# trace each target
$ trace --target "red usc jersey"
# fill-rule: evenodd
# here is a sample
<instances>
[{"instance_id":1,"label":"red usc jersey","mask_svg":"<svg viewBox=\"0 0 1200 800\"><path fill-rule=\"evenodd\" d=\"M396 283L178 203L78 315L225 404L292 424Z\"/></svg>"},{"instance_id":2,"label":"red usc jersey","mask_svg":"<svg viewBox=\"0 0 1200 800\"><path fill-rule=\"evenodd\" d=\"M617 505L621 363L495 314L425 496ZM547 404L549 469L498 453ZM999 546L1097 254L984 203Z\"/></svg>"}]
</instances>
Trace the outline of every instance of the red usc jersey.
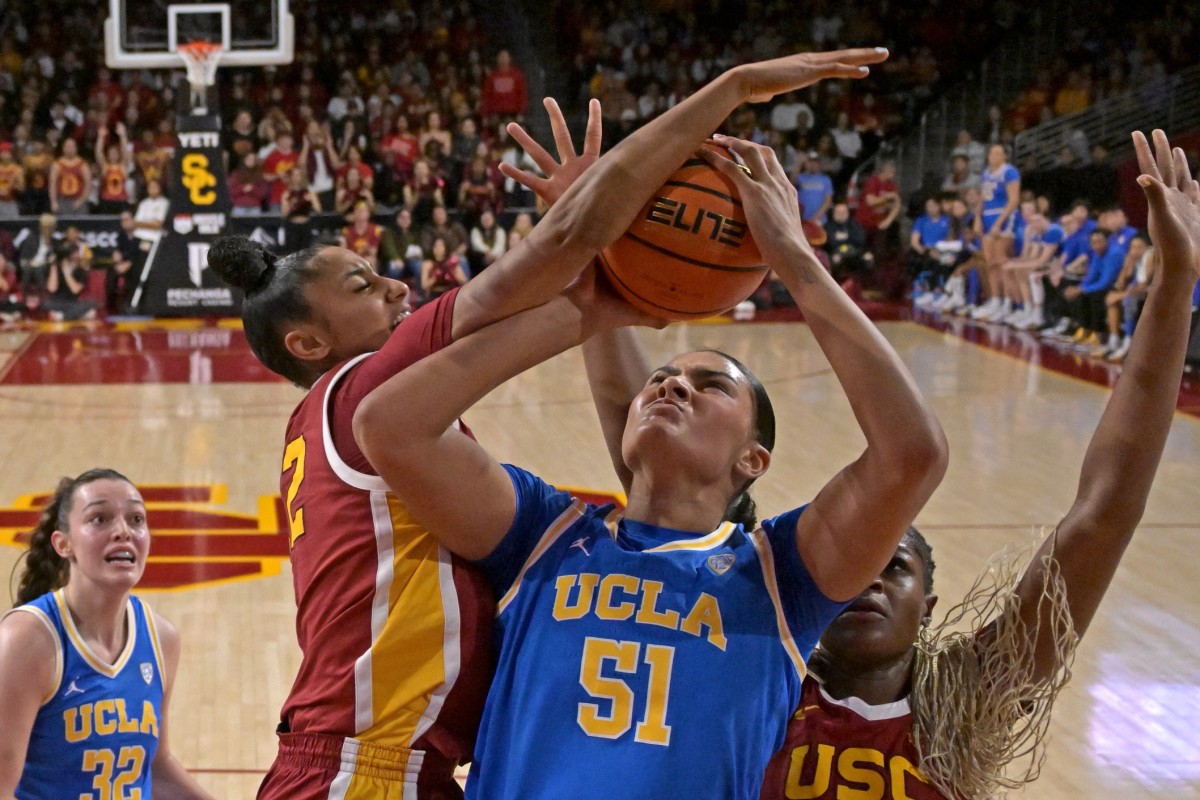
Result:
<instances>
[{"instance_id":1,"label":"red usc jersey","mask_svg":"<svg viewBox=\"0 0 1200 800\"><path fill-rule=\"evenodd\" d=\"M77 158L72 161L60 159L55 162L58 169L56 190L59 198L73 200L84 197L90 188L85 181L86 164L82 159Z\"/></svg>"},{"instance_id":2,"label":"red usc jersey","mask_svg":"<svg viewBox=\"0 0 1200 800\"><path fill-rule=\"evenodd\" d=\"M347 361L323 375L299 404L288 423L280 486L289 516L301 666L281 715L290 732L331 734L409 752L399 771L428 786L430 763L440 764L448 786L453 781L446 763L469 760L491 673L490 637L495 605L488 586L473 567L450 554L413 520L359 451L352 433L352 417L359 402L386 379L450 342L455 291L415 312L397 328L380 351ZM286 789L272 790L273 771L260 791L260 797L285 796ZM343 750L342 768L358 777Z\"/></svg>"},{"instance_id":3,"label":"red usc jersey","mask_svg":"<svg viewBox=\"0 0 1200 800\"><path fill-rule=\"evenodd\" d=\"M811 675L804 679L800 708L789 722L784 746L768 764L760 800L835 800L852 796L861 800L945 800L944 796L928 783L917 768L918 757L912 738L912 717L907 699L879 706L871 706L856 698L837 701L826 694Z\"/></svg>"},{"instance_id":4,"label":"red usc jersey","mask_svg":"<svg viewBox=\"0 0 1200 800\"><path fill-rule=\"evenodd\" d=\"M358 255L365 257L372 256L378 253L378 249L382 239L382 227L372 223L368 223L363 230L359 230L353 225L345 227L342 233L348 248Z\"/></svg>"},{"instance_id":5,"label":"red usc jersey","mask_svg":"<svg viewBox=\"0 0 1200 800\"><path fill-rule=\"evenodd\" d=\"M99 198L104 201L121 202L128 202L127 183L128 173L125 167L119 164L107 164L104 168L100 181Z\"/></svg>"},{"instance_id":6,"label":"red usc jersey","mask_svg":"<svg viewBox=\"0 0 1200 800\"><path fill-rule=\"evenodd\" d=\"M23 173L23 168L18 164L13 162L6 164L0 164L0 201L5 202L14 202L17 197L17 192L16 188Z\"/></svg>"}]
</instances>

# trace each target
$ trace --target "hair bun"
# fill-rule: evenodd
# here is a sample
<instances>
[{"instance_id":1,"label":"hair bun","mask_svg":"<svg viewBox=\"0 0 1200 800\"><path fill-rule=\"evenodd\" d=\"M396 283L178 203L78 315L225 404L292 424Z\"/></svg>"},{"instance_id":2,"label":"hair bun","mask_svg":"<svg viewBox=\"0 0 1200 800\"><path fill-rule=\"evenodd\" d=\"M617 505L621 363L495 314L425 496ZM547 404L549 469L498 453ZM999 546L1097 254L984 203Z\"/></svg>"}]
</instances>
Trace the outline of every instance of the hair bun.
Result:
<instances>
[{"instance_id":1,"label":"hair bun","mask_svg":"<svg viewBox=\"0 0 1200 800\"><path fill-rule=\"evenodd\" d=\"M217 240L208 251L208 265L227 283L249 294L266 286L273 275L276 259L266 248L243 236L224 236Z\"/></svg>"}]
</instances>

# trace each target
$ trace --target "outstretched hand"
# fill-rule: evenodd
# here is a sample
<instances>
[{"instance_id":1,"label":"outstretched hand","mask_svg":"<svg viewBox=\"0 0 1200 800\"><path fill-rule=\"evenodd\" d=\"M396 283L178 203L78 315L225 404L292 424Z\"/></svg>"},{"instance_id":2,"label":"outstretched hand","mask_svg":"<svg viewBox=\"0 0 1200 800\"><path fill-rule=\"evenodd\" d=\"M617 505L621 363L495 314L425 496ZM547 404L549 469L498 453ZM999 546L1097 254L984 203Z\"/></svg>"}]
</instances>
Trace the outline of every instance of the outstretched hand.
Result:
<instances>
[{"instance_id":1,"label":"outstretched hand","mask_svg":"<svg viewBox=\"0 0 1200 800\"><path fill-rule=\"evenodd\" d=\"M742 82L742 91L748 102L765 102L779 94L803 88L825 79L861 79L869 74L868 65L882 62L890 56L887 48L861 48L813 53L802 53L766 61L748 64L735 68L738 77Z\"/></svg>"},{"instance_id":2,"label":"outstretched hand","mask_svg":"<svg viewBox=\"0 0 1200 800\"><path fill-rule=\"evenodd\" d=\"M579 176L599 159L602 131L599 100L594 99L590 101L582 154L577 155L563 113L553 98L545 98L544 103L551 125L559 158L558 162L519 123L509 123L507 131L545 174L544 178L506 163L500 165L500 172L534 192L549 205L553 205Z\"/></svg>"},{"instance_id":3,"label":"outstretched hand","mask_svg":"<svg viewBox=\"0 0 1200 800\"><path fill-rule=\"evenodd\" d=\"M1194 277L1200 278L1200 185L1192 178L1186 157L1180 148L1171 148L1164 131L1157 129L1152 132L1154 143L1154 154L1143 132L1132 133L1141 173L1138 180L1146 195L1149 207L1148 230L1155 247L1160 249L1160 263L1165 271L1189 267Z\"/></svg>"}]
</instances>

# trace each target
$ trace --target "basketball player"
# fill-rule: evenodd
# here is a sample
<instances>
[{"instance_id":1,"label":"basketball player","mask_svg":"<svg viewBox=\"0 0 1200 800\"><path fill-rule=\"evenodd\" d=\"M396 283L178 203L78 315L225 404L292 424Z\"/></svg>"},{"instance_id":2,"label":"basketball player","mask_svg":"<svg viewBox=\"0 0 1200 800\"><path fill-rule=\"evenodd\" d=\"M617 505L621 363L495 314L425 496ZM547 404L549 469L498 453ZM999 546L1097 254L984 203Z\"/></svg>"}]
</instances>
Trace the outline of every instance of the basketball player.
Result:
<instances>
[{"instance_id":1,"label":"basketball player","mask_svg":"<svg viewBox=\"0 0 1200 800\"><path fill-rule=\"evenodd\" d=\"M799 708L789 725L787 744L769 766L762 797L771 800L800 797L833 800L872 784L874 797L947 798L986 798L1035 778L1041 765L1043 739L1053 698L1064 683L1074 646L1088 627L1140 519L1172 420L1188 337L1192 287L1200 273L1200 187L1192 180L1182 150L1171 150L1162 131L1154 131L1157 163L1142 133L1133 134L1150 211L1149 232L1162 256L1160 277L1153 284L1124 369L1086 453L1075 502L1016 582L975 594L947 616L947 624L974 619L979 628L972 636L931 634L927 627L937 596L932 592L934 565L929 545L911 528L886 569L832 624L820 640ZM1001 772L1008 762L1025 753L1034 754L1024 771Z\"/></svg>"},{"instance_id":2,"label":"basketball player","mask_svg":"<svg viewBox=\"0 0 1200 800\"><path fill-rule=\"evenodd\" d=\"M1005 145L996 143L988 149L987 164L981 177L982 211L976 219L976 231L983 239L983 254L990 297L988 301L972 312L972 317L985 321L997 321L1012 312L1012 299L1005 297L1003 279L1003 263L1012 257L1020 193L1020 172L1008 162Z\"/></svg>"},{"instance_id":3,"label":"basketball player","mask_svg":"<svg viewBox=\"0 0 1200 800\"><path fill-rule=\"evenodd\" d=\"M354 411L365 394L420 359L483 326L554 298L604 246L621 235L648 198L736 106L831 77L859 78L888 55L884 49L864 49L789 57L736 67L634 134L599 161L599 107L593 104L583 155L576 157L563 119L551 101L552 127L566 162L550 181L561 199L518 249L508 252L478 278L410 314L407 286L374 273L363 259L340 247L312 247L279 260L241 238L220 239L209 252L210 265L230 283L247 291L242 317L252 349L265 365L308 390L288 425L280 483L291 521L292 557L302 664L282 715L279 755L259 791L261 798L374 797L401 791L421 797L453 797L459 793L451 768L469 757L492 660L488 643L494 602L482 578L428 535L395 498L362 452L364 442L351 429Z\"/></svg>"},{"instance_id":4,"label":"basketball player","mask_svg":"<svg viewBox=\"0 0 1200 800\"><path fill-rule=\"evenodd\" d=\"M749 172L707 150L704 156L736 185L762 258L789 287L848 394L868 444L862 456L828 483L812 503L756 525L746 490L768 467L774 442L774 414L762 385L735 359L712 350L685 354L654 371L631 405L620 450L632 476L625 517L572 500L522 469L501 465L452 424L460 413L508 378L607 327L642 321L638 314L580 284L571 294L458 341L384 383L361 403L353 423L370 462L419 522L450 551L477 561L497 594L498 667L484 713L467 795L485 798L757 798L765 764L779 745L806 670L804 660L827 623L879 571L945 471L946 453L942 431L892 348L824 270L802 234L796 191L771 148L732 138L716 137L741 157Z\"/></svg>"},{"instance_id":5,"label":"basketball player","mask_svg":"<svg viewBox=\"0 0 1200 800\"><path fill-rule=\"evenodd\" d=\"M0 618L0 800L59 800L63 798L113 798L156 797L212 799L168 751L167 712L181 645L177 630L130 592L143 573L150 544L144 502L127 478L110 469L92 469L73 479L63 479L41 515L30 541L15 608Z\"/></svg>"}]
</instances>

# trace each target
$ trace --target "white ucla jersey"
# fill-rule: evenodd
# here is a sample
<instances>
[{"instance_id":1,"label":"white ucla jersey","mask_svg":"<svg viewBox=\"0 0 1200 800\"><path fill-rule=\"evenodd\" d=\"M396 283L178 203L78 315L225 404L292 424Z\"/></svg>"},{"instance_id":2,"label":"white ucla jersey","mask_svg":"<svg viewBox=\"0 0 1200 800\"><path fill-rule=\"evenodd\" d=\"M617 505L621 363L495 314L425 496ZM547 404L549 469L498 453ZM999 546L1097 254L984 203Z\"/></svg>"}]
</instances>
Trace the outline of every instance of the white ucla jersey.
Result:
<instances>
[{"instance_id":1,"label":"white ucla jersey","mask_svg":"<svg viewBox=\"0 0 1200 800\"><path fill-rule=\"evenodd\" d=\"M44 623L56 641L56 689L44 700L35 720L16 797L20 800L134 800L151 798L151 764L156 755L164 687L162 655L150 610L134 595L127 603L128 639L116 661L108 665L97 657L78 633L61 590L40 597L8 613L31 613Z\"/></svg>"},{"instance_id":2,"label":"white ucla jersey","mask_svg":"<svg viewBox=\"0 0 1200 800\"><path fill-rule=\"evenodd\" d=\"M481 563L498 594L499 665L485 708L467 794L479 798L757 798L767 760L782 744L787 720L799 701L806 658L828 622L844 606L821 595L799 559L794 530L802 508L768 521L751 533L729 522L706 534L671 530L628 520L576 501L526 472L508 466L517 494L517 512L513 527L496 551Z\"/></svg>"}]
</instances>

